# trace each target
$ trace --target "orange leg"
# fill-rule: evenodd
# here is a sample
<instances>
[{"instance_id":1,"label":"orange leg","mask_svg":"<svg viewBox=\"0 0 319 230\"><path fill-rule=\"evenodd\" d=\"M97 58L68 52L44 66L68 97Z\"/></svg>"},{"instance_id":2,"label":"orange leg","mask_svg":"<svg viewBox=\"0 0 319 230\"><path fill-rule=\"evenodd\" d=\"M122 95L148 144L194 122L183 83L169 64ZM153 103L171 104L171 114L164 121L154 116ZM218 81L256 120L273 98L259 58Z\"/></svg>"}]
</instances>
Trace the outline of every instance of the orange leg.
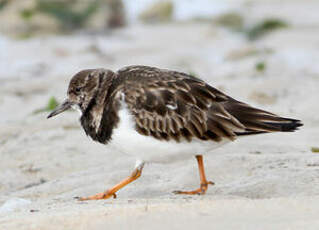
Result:
<instances>
[{"instance_id":1,"label":"orange leg","mask_svg":"<svg viewBox=\"0 0 319 230\"><path fill-rule=\"evenodd\" d=\"M197 189L192 191L174 191L175 194L184 194L193 195L197 194L200 195L204 195L206 192L208 188L208 185L214 185L214 182L210 181L207 181L206 178L204 168L203 159L202 155L196 155L196 157L198 165L200 178L201 184L200 183L200 188Z\"/></svg>"},{"instance_id":2,"label":"orange leg","mask_svg":"<svg viewBox=\"0 0 319 230\"><path fill-rule=\"evenodd\" d=\"M76 199L79 199L81 201L90 200L94 200L107 199L111 197L116 198L116 192L125 186L139 178L141 176L144 163L142 162L136 167L130 176L114 186L110 189L105 191L106 192L99 193L95 195L87 197L80 197Z\"/></svg>"}]
</instances>

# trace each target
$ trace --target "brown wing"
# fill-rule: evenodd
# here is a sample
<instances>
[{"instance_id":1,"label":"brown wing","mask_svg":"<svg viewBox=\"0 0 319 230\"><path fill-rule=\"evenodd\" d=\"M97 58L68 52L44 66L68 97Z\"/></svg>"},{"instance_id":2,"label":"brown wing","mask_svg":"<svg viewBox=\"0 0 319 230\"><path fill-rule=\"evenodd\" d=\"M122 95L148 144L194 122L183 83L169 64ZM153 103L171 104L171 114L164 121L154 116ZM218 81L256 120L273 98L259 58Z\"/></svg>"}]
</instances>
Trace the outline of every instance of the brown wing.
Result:
<instances>
[{"instance_id":1,"label":"brown wing","mask_svg":"<svg viewBox=\"0 0 319 230\"><path fill-rule=\"evenodd\" d=\"M174 139L178 141L185 139L189 141L194 137L204 140L211 140L220 141L224 136L232 140L236 137L236 132L244 131L245 127L223 107L223 103L227 102L230 98L201 80L183 73L142 66L132 66L118 71L119 76L123 81L123 90L125 94L125 99L128 106L135 118L137 131L144 135L152 136L158 139L169 140Z\"/></svg>"}]
</instances>

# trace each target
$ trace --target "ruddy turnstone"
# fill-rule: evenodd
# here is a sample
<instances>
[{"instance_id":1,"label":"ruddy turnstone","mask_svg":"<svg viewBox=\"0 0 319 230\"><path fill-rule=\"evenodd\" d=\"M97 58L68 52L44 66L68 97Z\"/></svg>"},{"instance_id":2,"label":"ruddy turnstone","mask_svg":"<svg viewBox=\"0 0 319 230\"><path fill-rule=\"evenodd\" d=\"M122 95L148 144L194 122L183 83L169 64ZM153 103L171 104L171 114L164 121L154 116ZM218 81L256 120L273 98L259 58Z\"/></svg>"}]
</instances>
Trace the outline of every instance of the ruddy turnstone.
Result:
<instances>
[{"instance_id":1,"label":"ruddy turnstone","mask_svg":"<svg viewBox=\"0 0 319 230\"><path fill-rule=\"evenodd\" d=\"M291 132L303 125L299 120L281 117L274 114L254 107L234 99L209 85L202 80L185 73L144 66L129 66L115 72L105 69L90 69L79 72L71 79L67 93L67 99L47 117L52 117L71 108L79 110L81 114L80 122L87 135L99 143L112 145L122 152L132 155L137 159L134 171L130 176L110 189L92 196L81 198L79 200L88 200L105 199L116 196L115 194L118 190L140 177L145 162L154 162L171 161L195 156L198 164L200 177L200 188L193 191L177 191L178 194L205 194L209 184L214 184L206 179L203 162L203 155L218 147L235 140L236 137L275 132Z\"/></svg>"}]
</instances>

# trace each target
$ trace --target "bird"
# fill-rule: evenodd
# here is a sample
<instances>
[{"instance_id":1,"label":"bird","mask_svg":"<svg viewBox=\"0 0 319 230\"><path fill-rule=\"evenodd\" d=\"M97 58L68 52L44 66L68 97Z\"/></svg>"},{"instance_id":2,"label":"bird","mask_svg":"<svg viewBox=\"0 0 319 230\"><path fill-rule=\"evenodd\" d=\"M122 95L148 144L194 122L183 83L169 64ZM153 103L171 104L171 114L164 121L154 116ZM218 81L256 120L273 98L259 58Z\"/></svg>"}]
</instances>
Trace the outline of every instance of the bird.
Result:
<instances>
[{"instance_id":1,"label":"bird","mask_svg":"<svg viewBox=\"0 0 319 230\"><path fill-rule=\"evenodd\" d=\"M175 191L174 194L204 195L210 185L215 183L206 179L203 156L208 154L213 150L235 140L240 137L277 132L293 132L303 125L300 120L282 117L261 109L256 108L229 96L197 77L182 72L141 65L135 65L122 68L115 72L104 68L82 70L72 77L68 87L66 100L53 110L47 117L50 118L72 108L80 112L80 122L86 134L94 141L111 146L122 153L132 156L137 160L132 174L114 186L101 193L86 197L78 197L80 201L106 199L116 197L116 193L122 188L140 177L145 163L156 162L171 162L195 157L197 161L200 179L200 185L198 189L187 191Z\"/></svg>"}]
</instances>

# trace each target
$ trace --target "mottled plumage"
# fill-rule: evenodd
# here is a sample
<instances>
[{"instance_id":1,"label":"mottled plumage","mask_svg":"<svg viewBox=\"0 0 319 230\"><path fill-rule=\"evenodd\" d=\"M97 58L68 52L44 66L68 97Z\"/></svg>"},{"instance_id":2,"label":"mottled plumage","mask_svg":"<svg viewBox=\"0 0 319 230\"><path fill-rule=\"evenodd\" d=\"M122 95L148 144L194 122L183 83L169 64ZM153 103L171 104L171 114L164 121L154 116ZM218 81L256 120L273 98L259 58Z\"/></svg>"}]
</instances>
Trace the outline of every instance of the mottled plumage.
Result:
<instances>
[{"instance_id":1,"label":"mottled plumage","mask_svg":"<svg viewBox=\"0 0 319 230\"><path fill-rule=\"evenodd\" d=\"M121 148L125 151L134 150L135 146L139 144L139 153L144 150L149 151L157 145L161 147L167 143L176 143L176 148L183 146L185 154L192 151L195 142L207 147L200 148L194 147L197 151L208 151L218 146L218 143L224 143L235 140L239 136L275 132L288 132L293 131L303 124L298 120L281 117L266 111L255 108L236 100L197 78L184 73L145 66L128 66L116 72L104 69L85 70L78 73L71 80L68 90L68 99L56 110L49 115L50 117L62 112L72 106L77 106L82 114L80 120L85 132L94 140L104 144L115 143L121 147L126 146L124 134L126 127L133 127L130 136L146 136L135 141L129 149ZM152 157L145 157L149 152L138 155L140 161L152 161ZM154 145L143 148L143 143L136 143L151 141ZM173 153L183 155L177 150L171 153L167 153L168 160L173 157ZM204 153L193 152L193 156ZM167 148L171 146L166 144ZM154 139L145 138L150 137Z\"/></svg>"}]
</instances>

